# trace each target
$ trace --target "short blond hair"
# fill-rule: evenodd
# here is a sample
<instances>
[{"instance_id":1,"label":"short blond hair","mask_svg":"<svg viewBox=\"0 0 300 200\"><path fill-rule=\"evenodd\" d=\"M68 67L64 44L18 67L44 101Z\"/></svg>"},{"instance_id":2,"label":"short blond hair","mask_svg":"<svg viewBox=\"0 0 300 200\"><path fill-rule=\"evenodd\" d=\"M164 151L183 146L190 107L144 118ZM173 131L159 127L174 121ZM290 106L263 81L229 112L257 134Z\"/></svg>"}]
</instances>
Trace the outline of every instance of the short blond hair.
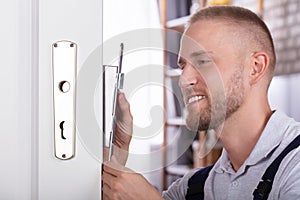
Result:
<instances>
[{"instance_id":1,"label":"short blond hair","mask_svg":"<svg viewBox=\"0 0 300 200\"><path fill-rule=\"evenodd\" d=\"M258 47L269 55L270 61L269 68L271 77L270 78L270 82L273 75L276 63L276 56L275 52L273 39L271 35L270 31L262 19L259 18L256 14L249 10L241 7L233 6L211 6L213 7L208 7L201 10L192 15L187 25L187 28L191 24L203 20L216 20L221 21L228 22L232 25L237 27L236 30L239 31L242 26L244 30L247 30L242 33L246 33L245 36L249 38L252 44Z\"/></svg>"}]
</instances>

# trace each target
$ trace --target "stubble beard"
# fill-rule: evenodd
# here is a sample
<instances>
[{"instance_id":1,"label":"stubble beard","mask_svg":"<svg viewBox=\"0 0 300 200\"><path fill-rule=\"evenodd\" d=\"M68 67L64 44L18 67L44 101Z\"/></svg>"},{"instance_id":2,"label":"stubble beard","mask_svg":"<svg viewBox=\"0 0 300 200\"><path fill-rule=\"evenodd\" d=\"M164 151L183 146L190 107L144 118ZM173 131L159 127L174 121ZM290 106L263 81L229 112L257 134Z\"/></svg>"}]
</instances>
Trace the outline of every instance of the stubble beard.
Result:
<instances>
[{"instance_id":1,"label":"stubble beard","mask_svg":"<svg viewBox=\"0 0 300 200\"><path fill-rule=\"evenodd\" d=\"M207 98L208 105L206 108L192 109L187 109L186 118L186 122L187 126L190 130L197 131L204 131L212 129L216 129L222 125L227 118L228 118L239 109L243 102L244 97L243 74L243 67L237 67L237 69L228 82L226 90L226 96L220 92L215 92L211 94L211 98Z\"/></svg>"}]
</instances>

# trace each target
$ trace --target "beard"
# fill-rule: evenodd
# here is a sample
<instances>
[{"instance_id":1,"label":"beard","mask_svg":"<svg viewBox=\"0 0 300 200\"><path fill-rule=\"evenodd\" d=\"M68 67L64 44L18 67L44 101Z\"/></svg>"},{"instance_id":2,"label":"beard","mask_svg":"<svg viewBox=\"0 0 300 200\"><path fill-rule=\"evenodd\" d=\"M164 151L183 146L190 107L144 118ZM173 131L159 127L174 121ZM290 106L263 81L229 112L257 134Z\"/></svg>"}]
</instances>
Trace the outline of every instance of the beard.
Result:
<instances>
[{"instance_id":1,"label":"beard","mask_svg":"<svg viewBox=\"0 0 300 200\"><path fill-rule=\"evenodd\" d=\"M187 128L194 131L204 131L217 128L221 126L227 118L228 118L239 109L243 102L244 97L243 76L243 67L237 67L237 69L234 73L230 78L227 84L227 88L225 88L225 95L223 91L211 92L210 98L207 98L208 106L204 108L192 109L187 109L186 116L186 120Z\"/></svg>"}]
</instances>

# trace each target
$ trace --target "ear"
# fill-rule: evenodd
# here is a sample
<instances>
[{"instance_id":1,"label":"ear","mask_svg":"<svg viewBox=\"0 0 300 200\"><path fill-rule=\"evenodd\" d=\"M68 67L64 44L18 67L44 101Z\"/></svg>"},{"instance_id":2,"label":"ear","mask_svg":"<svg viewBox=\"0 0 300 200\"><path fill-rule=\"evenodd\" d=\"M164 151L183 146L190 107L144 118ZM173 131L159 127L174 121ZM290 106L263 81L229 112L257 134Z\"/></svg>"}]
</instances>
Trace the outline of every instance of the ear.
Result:
<instances>
[{"instance_id":1,"label":"ear","mask_svg":"<svg viewBox=\"0 0 300 200\"><path fill-rule=\"evenodd\" d=\"M249 73L250 81L250 85L256 84L260 80L264 77L269 66L269 57L267 53L263 52L256 52L252 54L251 58L250 75Z\"/></svg>"}]
</instances>

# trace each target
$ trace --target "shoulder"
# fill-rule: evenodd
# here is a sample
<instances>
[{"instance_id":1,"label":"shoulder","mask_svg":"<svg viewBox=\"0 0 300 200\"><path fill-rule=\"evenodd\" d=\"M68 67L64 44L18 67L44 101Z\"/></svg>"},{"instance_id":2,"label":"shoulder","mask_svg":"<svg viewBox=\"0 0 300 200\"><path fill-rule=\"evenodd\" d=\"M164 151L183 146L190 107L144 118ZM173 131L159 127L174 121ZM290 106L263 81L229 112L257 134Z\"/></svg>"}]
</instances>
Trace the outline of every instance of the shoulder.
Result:
<instances>
[{"instance_id":1,"label":"shoulder","mask_svg":"<svg viewBox=\"0 0 300 200\"><path fill-rule=\"evenodd\" d=\"M191 177L199 170L197 169L193 169L187 173L181 178L172 183L172 184L167 190L162 193L162 197L165 199L169 200L180 199L185 199L186 191L187 193L188 182Z\"/></svg>"},{"instance_id":2,"label":"shoulder","mask_svg":"<svg viewBox=\"0 0 300 200\"><path fill-rule=\"evenodd\" d=\"M188 184L194 184L198 182L205 182L210 172L214 166L215 165L211 165L206 167L200 168L198 169L189 180Z\"/></svg>"},{"instance_id":3,"label":"shoulder","mask_svg":"<svg viewBox=\"0 0 300 200\"><path fill-rule=\"evenodd\" d=\"M280 165L280 166L275 177L273 185L273 191L274 199L300 199L300 146L297 147L297 148L293 150L285 157ZM298 128L297 132L300 133Z\"/></svg>"}]
</instances>

